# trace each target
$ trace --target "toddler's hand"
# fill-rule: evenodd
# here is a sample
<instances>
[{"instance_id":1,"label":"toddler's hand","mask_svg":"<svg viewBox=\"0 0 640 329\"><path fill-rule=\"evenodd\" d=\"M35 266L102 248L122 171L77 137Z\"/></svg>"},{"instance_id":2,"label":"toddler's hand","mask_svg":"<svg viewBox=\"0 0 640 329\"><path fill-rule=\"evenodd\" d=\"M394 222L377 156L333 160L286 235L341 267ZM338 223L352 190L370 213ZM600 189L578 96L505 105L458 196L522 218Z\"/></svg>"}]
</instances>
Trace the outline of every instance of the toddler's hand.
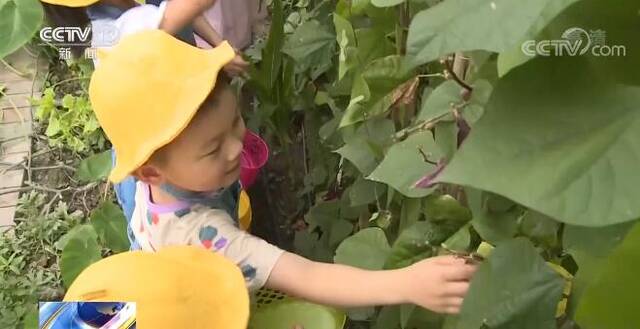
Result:
<instances>
[{"instance_id":1,"label":"toddler's hand","mask_svg":"<svg viewBox=\"0 0 640 329\"><path fill-rule=\"evenodd\" d=\"M236 56L226 65L224 67L225 72L229 75L232 76L236 76L236 75L244 73L249 64L243 59L239 52L236 52Z\"/></svg>"},{"instance_id":2,"label":"toddler's hand","mask_svg":"<svg viewBox=\"0 0 640 329\"><path fill-rule=\"evenodd\" d=\"M407 295L410 302L439 313L457 314L460 310L465 295L469 287L469 282L477 268L475 265L467 264L464 259L453 256L442 256L426 259L411 266L406 268L407 280L404 284Z\"/></svg>"}]
</instances>

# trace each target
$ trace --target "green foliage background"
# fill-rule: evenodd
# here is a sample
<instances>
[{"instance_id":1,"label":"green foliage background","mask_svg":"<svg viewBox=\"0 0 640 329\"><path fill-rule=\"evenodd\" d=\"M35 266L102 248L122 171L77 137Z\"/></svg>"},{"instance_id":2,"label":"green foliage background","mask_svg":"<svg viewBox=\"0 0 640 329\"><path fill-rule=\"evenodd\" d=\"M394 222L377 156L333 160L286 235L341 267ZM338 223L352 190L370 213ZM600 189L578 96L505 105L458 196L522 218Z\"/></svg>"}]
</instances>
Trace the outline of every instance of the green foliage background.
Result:
<instances>
[{"instance_id":1,"label":"green foliage background","mask_svg":"<svg viewBox=\"0 0 640 329\"><path fill-rule=\"evenodd\" d=\"M354 310L349 313L353 327L380 328L588 328L626 328L639 324L630 301L640 291L629 274L640 273L630 265L639 259L637 253L640 182L635 172L640 164L640 95L639 40L633 33L640 25L638 2L622 0L611 3L593 0L536 1L463 0L425 1L414 0L274 1L271 32L256 62L250 85L258 87L259 115L253 126L266 126L285 146L295 140L297 118L304 117L304 133L320 142L307 142L309 168L303 193L313 196L314 204L306 216L307 229L296 234L296 250L308 257L371 269L395 268L443 253L474 253L483 240L497 247L480 267L459 317L444 317L408 305ZM591 51L579 56L525 56L520 47L524 41L562 40L564 31L574 27L606 33L606 45L624 45L624 56L595 56ZM568 272L554 270L549 264L559 265Z\"/></svg>"}]
</instances>

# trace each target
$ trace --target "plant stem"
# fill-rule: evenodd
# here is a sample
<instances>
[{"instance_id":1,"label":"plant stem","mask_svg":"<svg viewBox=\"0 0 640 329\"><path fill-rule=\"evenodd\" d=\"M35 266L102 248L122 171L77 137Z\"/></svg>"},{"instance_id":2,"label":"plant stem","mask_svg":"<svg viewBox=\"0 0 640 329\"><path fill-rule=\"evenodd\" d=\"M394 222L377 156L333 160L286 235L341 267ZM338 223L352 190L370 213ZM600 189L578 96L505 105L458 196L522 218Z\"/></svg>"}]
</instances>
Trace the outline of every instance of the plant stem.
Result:
<instances>
[{"instance_id":1,"label":"plant stem","mask_svg":"<svg viewBox=\"0 0 640 329\"><path fill-rule=\"evenodd\" d=\"M90 77L75 77L67 79L58 82L49 87L52 88L54 88L59 85L63 83L72 81L81 80L90 79Z\"/></svg>"},{"instance_id":2,"label":"plant stem","mask_svg":"<svg viewBox=\"0 0 640 329\"><path fill-rule=\"evenodd\" d=\"M454 65L448 60L445 61L446 69L449 74L461 87L465 88L469 92L473 91L473 88L466 83L464 82L462 78L460 78L458 74L464 74L464 71L460 72L456 72L456 71L460 71L458 66L454 70ZM458 57L456 54L456 58L461 58L463 57ZM455 63L456 59L454 59Z\"/></svg>"},{"instance_id":3,"label":"plant stem","mask_svg":"<svg viewBox=\"0 0 640 329\"><path fill-rule=\"evenodd\" d=\"M439 77L444 78L446 77L445 74L441 73L434 73L430 74L421 74L416 77L420 78L424 78Z\"/></svg>"},{"instance_id":4,"label":"plant stem","mask_svg":"<svg viewBox=\"0 0 640 329\"><path fill-rule=\"evenodd\" d=\"M0 63L1 63L8 69L14 73L22 77L26 77L29 75L25 73L20 71L11 65L3 59L0 59Z\"/></svg>"},{"instance_id":5,"label":"plant stem","mask_svg":"<svg viewBox=\"0 0 640 329\"><path fill-rule=\"evenodd\" d=\"M401 3L401 5L397 7L398 15L398 21L396 24L395 35L395 39L396 51L398 55L404 55L406 52L406 47L407 31L410 20L409 6L407 2Z\"/></svg>"},{"instance_id":6,"label":"plant stem","mask_svg":"<svg viewBox=\"0 0 640 329\"><path fill-rule=\"evenodd\" d=\"M12 107L12 109L16 114L20 120L20 124L24 124L24 118L20 112L16 105L11 98L7 97L3 90L0 89L0 96L5 97L11 105Z\"/></svg>"},{"instance_id":7,"label":"plant stem","mask_svg":"<svg viewBox=\"0 0 640 329\"><path fill-rule=\"evenodd\" d=\"M392 138L393 142L397 142L403 140L410 135L420 131L428 130L433 128L439 121L451 113L448 112L443 114L442 114L433 118L429 120L423 121L415 125L401 130L395 133Z\"/></svg>"}]
</instances>

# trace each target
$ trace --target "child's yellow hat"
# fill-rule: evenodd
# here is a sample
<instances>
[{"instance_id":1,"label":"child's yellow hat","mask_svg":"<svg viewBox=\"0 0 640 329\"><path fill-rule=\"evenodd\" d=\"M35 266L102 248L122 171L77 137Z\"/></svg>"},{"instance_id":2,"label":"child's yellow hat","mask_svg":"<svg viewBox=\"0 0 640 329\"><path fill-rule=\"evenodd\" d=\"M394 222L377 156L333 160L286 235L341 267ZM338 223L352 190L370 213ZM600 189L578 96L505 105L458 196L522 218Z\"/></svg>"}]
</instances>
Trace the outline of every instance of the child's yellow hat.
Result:
<instances>
[{"instance_id":1,"label":"child's yellow hat","mask_svg":"<svg viewBox=\"0 0 640 329\"><path fill-rule=\"evenodd\" d=\"M249 316L249 297L241 271L235 264L220 255L201 248L186 246L177 246L162 249L154 253L139 251L127 252L108 257L86 268L76 279L66 293L65 301L136 302L136 326L141 329L180 329L185 328L246 329Z\"/></svg>"},{"instance_id":2,"label":"child's yellow hat","mask_svg":"<svg viewBox=\"0 0 640 329\"><path fill-rule=\"evenodd\" d=\"M197 111L199 107L215 86L219 71L234 58L235 53L232 47L226 42L213 49L203 50L187 44L160 30L148 30L124 37L115 47L108 51L99 52L99 64L92 76L89 89L91 103L100 124L112 144L116 154L116 163L108 179L114 182L119 182L145 162L156 150L172 141L188 124Z\"/></svg>"},{"instance_id":3,"label":"child's yellow hat","mask_svg":"<svg viewBox=\"0 0 640 329\"><path fill-rule=\"evenodd\" d=\"M41 0L42 2L50 4L63 6L70 7L83 7L91 5L99 1L100 0Z\"/></svg>"}]
</instances>

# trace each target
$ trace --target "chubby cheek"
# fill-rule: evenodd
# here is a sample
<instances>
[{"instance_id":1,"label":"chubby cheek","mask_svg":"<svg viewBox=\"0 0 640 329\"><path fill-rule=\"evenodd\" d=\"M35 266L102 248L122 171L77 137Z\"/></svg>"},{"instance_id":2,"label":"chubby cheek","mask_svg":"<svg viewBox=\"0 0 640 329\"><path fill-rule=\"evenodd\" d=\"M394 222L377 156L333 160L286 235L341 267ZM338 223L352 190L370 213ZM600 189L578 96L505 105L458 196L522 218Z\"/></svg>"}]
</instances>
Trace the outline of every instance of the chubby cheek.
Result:
<instances>
[{"instance_id":1,"label":"chubby cheek","mask_svg":"<svg viewBox=\"0 0 640 329\"><path fill-rule=\"evenodd\" d=\"M194 168L194 184L198 184L200 191L209 191L216 190L220 188L225 187L228 183L225 176L225 168L215 163L210 163L206 165L199 165Z\"/></svg>"},{"instance_id":2,"label":"chubby cheek","mask_svg":"<svg viewBox=\"0 0 640 329\"><path fill-rule=\"evenodd\" d=\"M193 191L206 192L216 190L227 185L224 173L224 168L220 168L217 164L213 164L210 162L203 161L198 163L192 163L186 166L182 166L181 171L174 171L174 175L168 180L172 183L182 188Z\"/></svg>"}]
</instances>

